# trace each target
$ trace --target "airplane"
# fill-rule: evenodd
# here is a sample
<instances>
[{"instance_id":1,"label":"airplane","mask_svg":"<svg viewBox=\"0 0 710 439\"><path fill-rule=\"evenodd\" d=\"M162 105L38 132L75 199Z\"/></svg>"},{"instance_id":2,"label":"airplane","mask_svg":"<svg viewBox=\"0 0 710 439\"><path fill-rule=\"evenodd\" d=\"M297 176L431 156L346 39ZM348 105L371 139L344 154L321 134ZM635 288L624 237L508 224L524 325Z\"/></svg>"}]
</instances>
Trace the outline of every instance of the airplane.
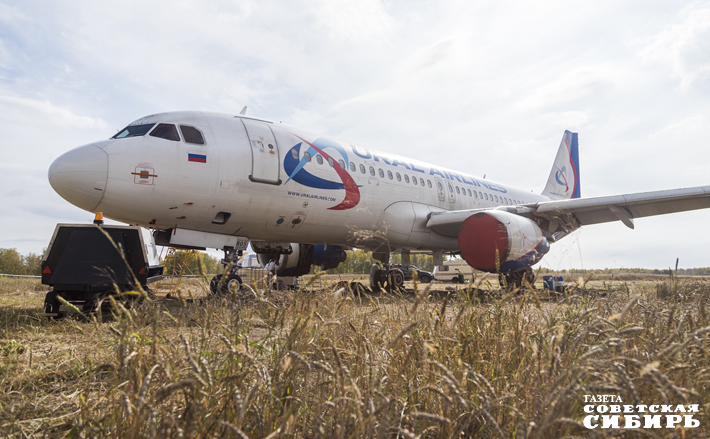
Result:
<instances>
[{"instance_id":1,"label":"airplane","mask_svg":"<svg viewBox=\"0 0 710 439\"><path fill-rule=\"evenodd\" d=\"M710 207L710 186L587 198L581 198L578 134L565 131L543 192L539 194L387 152L378 151L278 123L246 115L246 107L238 114L185 111L153 114L134 121L110 138L74 148L54 160L47 173L51 185L60 196L84 210L102 213L113 220L153 229L157 244L186 248L225 250L224 264L237 259L250 243L263 266L273 258L280 276L298 276L308 273L313 264L332 269L345 259L344 248L368 249L382 265L374 265L370 277L371 287L400 287L403 282L402 270L389 268L390 254L399 252L406 267L412 253L432 253L436 267L442 264L444 255L460 255L473 269L498 274L510 285L533 281L532 266L540 261L552 244L585 225L619 221L632 229L636 218ZM233 271L213 278L212 288L219 284L238 287L242 281Z\"/></svg>"}]
</instances>

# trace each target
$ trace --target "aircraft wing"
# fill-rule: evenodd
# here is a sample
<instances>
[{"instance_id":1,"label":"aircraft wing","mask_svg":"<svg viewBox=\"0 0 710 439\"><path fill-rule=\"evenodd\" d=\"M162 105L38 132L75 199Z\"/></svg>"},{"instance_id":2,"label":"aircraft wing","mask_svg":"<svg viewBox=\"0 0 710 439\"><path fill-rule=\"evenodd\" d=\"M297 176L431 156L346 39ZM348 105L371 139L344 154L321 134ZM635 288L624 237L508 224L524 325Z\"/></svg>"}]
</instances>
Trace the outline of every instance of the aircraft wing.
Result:
<instances>
[{"instance_id":1,"label":"aircraft wing","mask_svg":"<svg viewBox=\"0 0 710 439\"><path fill-rule=\"evenodd\" d=\"M620 220L629 228L634 228L633 218L637 218L706 208L710 208L710 186L695 187L620 195L547 201L521 206L502 206L495 209L505 211L523 216L536 222L550 240L555 241L582 226ZM474 210L436 212L431 214L426 226L445 236L456 237L463 221L472 214L491 209L472 209Z\"/></svg>"}]
</instances>

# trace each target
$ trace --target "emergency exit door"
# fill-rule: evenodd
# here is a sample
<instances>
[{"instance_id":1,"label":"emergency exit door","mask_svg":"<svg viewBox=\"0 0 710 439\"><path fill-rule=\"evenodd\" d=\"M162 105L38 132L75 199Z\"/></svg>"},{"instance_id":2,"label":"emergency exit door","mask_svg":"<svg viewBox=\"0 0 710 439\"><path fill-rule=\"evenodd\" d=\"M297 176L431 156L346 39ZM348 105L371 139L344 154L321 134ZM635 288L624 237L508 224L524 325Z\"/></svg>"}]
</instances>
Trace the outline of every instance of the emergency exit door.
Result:
<instances>
[{"instance_id":1,"label":"emergency exit door","mask_svg":"<svg viewBox=\"0 0 710 439\"><path fill-rule=\"evenodd\" d=\"M278 145L271 129L266 123L242 119L244 125L249 139L252 158L252 168L250 176L250 180L255 182L278 185L281 184L280 173L280 157Z\"/></svg>"}]
</instances>

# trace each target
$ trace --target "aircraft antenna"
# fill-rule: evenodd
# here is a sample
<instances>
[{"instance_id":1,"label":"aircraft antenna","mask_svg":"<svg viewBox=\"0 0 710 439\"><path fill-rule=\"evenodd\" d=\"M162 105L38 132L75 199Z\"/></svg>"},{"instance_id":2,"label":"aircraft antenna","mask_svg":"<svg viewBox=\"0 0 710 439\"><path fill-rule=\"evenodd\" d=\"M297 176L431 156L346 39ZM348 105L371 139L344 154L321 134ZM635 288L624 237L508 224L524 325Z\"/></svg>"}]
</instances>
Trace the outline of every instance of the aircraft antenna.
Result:
<instances>
[{"instance_id":1,"label":"aircraft antenna","mask_svg":"<svg viewBox=\"0 0 710 439\"><path fill-rule=\"evenodd\" d=\"M242 110L241 110L239 114L242 115L246 115L247 107L248 106L244 106Z\"/></svg>"}]
</instances>

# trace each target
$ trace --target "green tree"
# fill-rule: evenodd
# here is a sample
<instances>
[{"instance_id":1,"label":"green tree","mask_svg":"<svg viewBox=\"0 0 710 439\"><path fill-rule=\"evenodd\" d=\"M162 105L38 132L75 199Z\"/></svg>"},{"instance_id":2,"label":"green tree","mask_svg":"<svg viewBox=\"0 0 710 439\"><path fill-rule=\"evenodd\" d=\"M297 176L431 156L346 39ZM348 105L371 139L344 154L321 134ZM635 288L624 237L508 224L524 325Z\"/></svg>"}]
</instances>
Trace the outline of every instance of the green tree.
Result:
<instances>
[{"instance_id":1,"label":"green tree","mask_svg":"<svg viewBox=\"0 0 710 439\"><path fill-rule=\"evenodd\" d=\"M12 248L13 249L0 249L0 273L5 274L13 274L20 275L25 274L26 268L24 264L23 257L18 253L16 249Z\"/></svg>"},{"instance_id":2,"label":"green tree","mask_svg":"<svg viewBox=\"0 0 710 439\"><path fill-rule=\"evenodd\" d=\"M34 253L29 253L23 260L25 268L26 273L24 274L30 275L34 275L38 276L41 275L41 265L43 257L42 255L38 255Z\"/></svg>"},{"instance_id":3,"label":"green tree","mask_svg":"<svg viewBox=\"0 0 710 439\"><path fill-rule=\"evenodd\" d=\"M41 274L41 268L42 256L32 253L26 256L21 255L16 249L12 248L13 249L0 249L0 274L29 275L33 275L37 276Z\"/></svg>"},{"instance_id":4,"label":"green tree","mask_svg":"<svg viewBox=\"0 0 710 439\"><path fill-rule=\"evenodd\" d=\"M200 264L202 264L205 274L210 276L221 270L221 266L218 260L204 253L198 251L182 250L177 250L163 259L162 263L164 266L164 272L166 276L176 275L182 272L183 275L200 275Z\"/></svg>"}]
</instances>

